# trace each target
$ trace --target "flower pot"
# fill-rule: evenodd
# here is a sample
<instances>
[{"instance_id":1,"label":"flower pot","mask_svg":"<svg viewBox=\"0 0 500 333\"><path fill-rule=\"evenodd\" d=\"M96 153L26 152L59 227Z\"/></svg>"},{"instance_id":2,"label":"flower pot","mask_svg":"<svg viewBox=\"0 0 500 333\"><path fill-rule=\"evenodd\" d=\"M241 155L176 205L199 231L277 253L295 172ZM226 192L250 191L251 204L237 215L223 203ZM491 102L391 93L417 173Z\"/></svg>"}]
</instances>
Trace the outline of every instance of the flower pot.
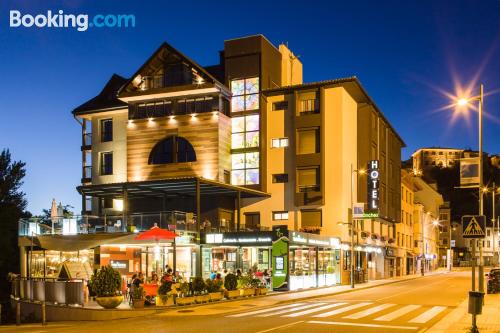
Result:
<instances>
[{"instance_id":1,"label":"flower pot","mask_svg":"<svg viewBox=\"0 0 500 333\"><path fill-rule=\"evenodd\" d=\"M256 288L256 295L266 295L268 290L268 289L264 287L260 288Z\"/></svg>"},{"instance_id":2,"label":"flower pot","mask_svg":"<svg viewBox=\"0 0 500 333\"><path fill-rule=\"evenodd\" d=\"M240 290L236 289L238 290L226 290L225 293L225 297L229 299L231 299L236 298L240 296Z\"/></svg>"},{"instance_id":3,"label":"flower pot","mask_svg":"<svg viewBox=\"0 0 500 333\"><path fill-rule=\"evenodd\" d=\"M223 296L222 292L211 292L213 293L209 293L210 302L211 301L218 301L222 299L223 297Z\"/></svg>"},{"instance_id":4,"label":"flower pot","mask_svg":"<svg viewBox=\"0 0 500 333\"><path fill-rule=\"evenodd\" d=\"M169 306L174 305L174 300L172 295L157 295L155 299L156 305L156 306L161 307Z\"/></svg>"},{"instance_id":5,"label":"flower pot","mask_svg":"<svg viewBox=\"0 0 500 333\"><path fill-rule=\"evenodd\" d=\"M133 299L132 302L133 308L144 308L145 302L145 300L143 299Z\"/></svg>"},{"instance_id":6,"label":"flower pot","mask_svg":"<svg viewBox=\"0 0 500 333\"><path fill-rule=\"evenodd\" d=\"M118 296L114 296L98 297L95 298L97 303L102 307L106 309L113 309L119 306L123 301L123 296L119 295Z\"/></svg>"},{"instance_id":7,"label":"flower pot","mask_svg":"<svg viewBox=\"0 0 500 333\"><path fill-rule=\"evenodd\" d=\"M254 296L255 293L254 288L243 288L245 289L240 289L240 296L244 297L253 296Z\"/></svg>"},{"instance_id":8,"label":"flower pot","mask_svg":"<svg viewBox=\"0 0 500 333\"><path fill-rule=\"evenodd\" d=\"M204 303L209 302L210 298L211 297L207 294L203 295L198 295L194 296L195 300L195 302L199 304L200 303Z\"/></svg>"},{"instance_id":9,"label":"flower pot","mask_svg":"<svg viewBox=\"0 0 500 333\"><path fill-rule=\"evenodd\" d=\"M193 304L195 301L195 297L193 296L190 296L186 297L180 297L176 298L176 304L179 305L186 305Z\"/></svg>"}]
</instances>

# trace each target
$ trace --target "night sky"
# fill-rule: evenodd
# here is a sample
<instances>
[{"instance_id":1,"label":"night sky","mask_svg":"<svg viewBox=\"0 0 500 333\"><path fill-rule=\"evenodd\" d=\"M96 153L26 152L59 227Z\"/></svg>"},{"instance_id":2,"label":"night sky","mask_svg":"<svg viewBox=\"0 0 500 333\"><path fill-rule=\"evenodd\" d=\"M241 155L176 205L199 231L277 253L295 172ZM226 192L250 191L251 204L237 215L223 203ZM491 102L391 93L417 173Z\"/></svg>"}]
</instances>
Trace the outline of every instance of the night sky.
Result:
<instances>
[{"instance_id":1,"label":"night sky","mask_svg":"<svg viewBox=\"0 0 500 333\"><path fill-rule=\"evenodd\" d=\"M476 88L481 81L485 84L485 151L498 154L500 150L500 0L441 1L437 0L373 1L233 1L229 2L153 1L3 1L0 5L0 65L3 78L0 82L0 149L9 147L14 159L27 162L27 175L23 189L29 202L28 209L35 214L50 206L52 198L74 206L77 213L80 209L80 198L75 188L81 179L80 127L71 114L72 109L97 94L113 73L128 77L134 73L162 42L166 41L202 65L216 64L224 40L254 34L263 34L276 45L285 41L304 64L304 81L308 82L356 75L406 143L403 156L406 160L418 147L437 146L477 149L477 114L472 113L470 118L453 117L453 109L439 110L451 102L443 92L453 93L459 84ZM90 29L83 33L72 29L9 28L9 9L32 14L45 13L49 10L77 14L135 14L137 27L124 29Z\"/></svg>"}]
</instances>

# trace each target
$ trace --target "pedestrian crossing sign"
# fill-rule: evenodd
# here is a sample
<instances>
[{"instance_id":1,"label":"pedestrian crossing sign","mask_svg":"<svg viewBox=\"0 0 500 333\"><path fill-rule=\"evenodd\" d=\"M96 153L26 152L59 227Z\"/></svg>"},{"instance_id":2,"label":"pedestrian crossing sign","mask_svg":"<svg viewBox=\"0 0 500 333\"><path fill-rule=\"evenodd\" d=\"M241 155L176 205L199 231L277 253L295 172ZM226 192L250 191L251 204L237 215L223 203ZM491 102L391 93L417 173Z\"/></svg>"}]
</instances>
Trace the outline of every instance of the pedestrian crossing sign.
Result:
<instances>
[{"instance_id":1,"label":"pedestrian crossing sign","mask_svg":"<svg viewBox=\"0 0 500 333\"><path fill-rule=\"evenodd\" d=\"M466 215L462 217L463 234L463 238L485 238L485 221L486 219L484 215Z\"/></svg>"}]
</instances>

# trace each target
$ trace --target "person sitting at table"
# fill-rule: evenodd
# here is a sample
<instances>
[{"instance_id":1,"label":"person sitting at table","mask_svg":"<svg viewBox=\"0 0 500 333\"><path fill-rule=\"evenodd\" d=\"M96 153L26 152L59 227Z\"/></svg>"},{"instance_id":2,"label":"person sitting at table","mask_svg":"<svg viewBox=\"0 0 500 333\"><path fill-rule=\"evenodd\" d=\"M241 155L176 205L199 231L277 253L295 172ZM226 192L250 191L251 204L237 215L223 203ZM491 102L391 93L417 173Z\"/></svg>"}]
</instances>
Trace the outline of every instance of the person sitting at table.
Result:
<instances>
[{"instance_id":1,"label":"person sitting at table","mask_svg":"<svg viewBox=\"0 0 500 333\"><path fill-rule=\"evenodd\" d=\"M220 273L217 273L215 279L213 280L218 281L222 281L222 277Z\"/></svg>"},{"instance_id":2,"label":"person sitting at table","mask_svg":"<svg viewBox=\"0 0 500 333\"><path fill-rule=\"evenodd\" d=\"M142 272L139 272L137 278L140 282L138 283L143 284L144 284L145 281L144 276Z\"/></svg>"},{"instance_id":3,"label":"person sitting at table","mask_svg":"<svg viewBox=\"0 0 500 333\"><path fill-rule=\"evenodd\" d=\"M166 272L163 276L162 278L162 282L173 282L173 276L172 272L173 272L171 268L168 268Z\"/></svg>"},{"instance_id":4,"label":"person sitting at table","mask_svg":"<svg viewBox=\"0 0 500 333\"><path fill-rule=\"evenodd\" d=\"M159 280L158 276L156 272L152 272L152 276L151 281L152 284L159 284Z\"/></svg>"}]
</instances>

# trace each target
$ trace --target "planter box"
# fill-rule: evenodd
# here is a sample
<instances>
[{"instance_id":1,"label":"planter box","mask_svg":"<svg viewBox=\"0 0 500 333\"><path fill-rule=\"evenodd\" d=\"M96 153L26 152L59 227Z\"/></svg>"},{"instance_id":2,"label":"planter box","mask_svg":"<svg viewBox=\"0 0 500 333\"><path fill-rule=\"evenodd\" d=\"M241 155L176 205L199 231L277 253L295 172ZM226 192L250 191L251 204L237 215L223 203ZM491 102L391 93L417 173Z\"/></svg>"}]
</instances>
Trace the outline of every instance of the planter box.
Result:
<instances>
[{"instance_id":1,"label":"planter box","mask_svg":"<svg viewBox=\"0 0 500 333\"><path fill-rule=\"evenodd\" d=\"M255 294L256 296L261 295L266 295L268 290L266 289L268 288L255 288Z\"/></svg>"},{"instance_id":2,"label":"planter box","mask_svg":"<svg viewBox=\"0 0 500 333\"><path fill-rule=\"evenodd\" d=\"M145 304L145 300L143 299L133 299L132 304L134 309L135 308L144 308Z\"/></svg>"},{"instance_id":3,"label":"planter box","mask_svg":"<svg viewBox=\"0 0 500 333\"><path fill-rule=\"evenodd\" d=\"M206 303L210 301L210 296L207 294L203 295L198 295L194 296L195 300L195 302L199 304L200 303Z\"/></svg>"},{"instance_id":4,"label":"planter box","mask_svg":"<svg viewBox=\"0 0 500 333\"><path fill-rule=\"evenodd\" d=\"M96 297L96 302L102 307L106 309L113 309L119 306L123 301L123 296L110 296L108 297Z\"/></svg>"},{"instance_id":5,"label":"planter box","mask_svg":"<svg viewBox=\"0 0 500 333\"><path fill-rule=\"evenodd\" d=\"M174 299L172 295L157 295L155 299L156 305L158 307L162 307L174 305Z\"/></svg>"},{"instance_id":6,"label":"planter box","mask_svg":"<svg viewBox=\"0 0 500 333\"><path fill-rule=\"evenodd\" d=\"M214 293L209 293L210 302L211 301L218 301L222 299L223 297L223 293L221 292L212 292Z\"/></svg>"},{"instance_id":7,"label":"planter box","mask_svg":"<svg viewBox=\"0 0 500 333\"><path fill-rule=\"evenodd\" d=\"M240 297L240 290L232 290L230 291L226 290L225 293L225 297L229 299L231 299L235 298Z\"/></svg>"},{"instance_id":8,"label":"planter box","mask_svg":"<svg viewBox=\"0 0 500 333\"><path fill-rule=\"evenodd\" d=\"M240 295L243 297L253 296L255 295L255 291L254 288L243 288L245 289L240 289Z\"/></svg>"},{"instance_id":9,"label":"planter box","mask_svg":"<svg viewBox=\"0 0 500 333\"><path fill-rule=\"evenodd\" d=\"M191 296L187 297L177 297L176 300L176 304L179 305L186 305L193 304L195 302L195 298L194 296Z\"/></svg>"}]
</instances>

